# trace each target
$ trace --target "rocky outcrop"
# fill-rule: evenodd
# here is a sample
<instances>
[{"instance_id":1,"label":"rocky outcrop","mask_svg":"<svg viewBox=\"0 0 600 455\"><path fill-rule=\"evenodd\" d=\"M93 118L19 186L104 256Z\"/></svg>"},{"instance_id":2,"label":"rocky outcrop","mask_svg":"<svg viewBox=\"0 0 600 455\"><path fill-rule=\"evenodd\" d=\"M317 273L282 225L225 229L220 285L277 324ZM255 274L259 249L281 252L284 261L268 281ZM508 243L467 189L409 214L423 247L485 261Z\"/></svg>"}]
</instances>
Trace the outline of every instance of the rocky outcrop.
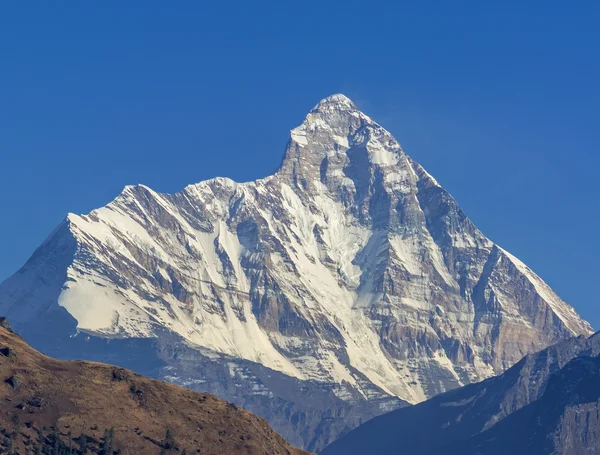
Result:
<instances>
[{"instance_id":1,"label":"rocky outcrop","mask_svg":"<svg viewBox=\"0 0 600 455\"><path fill-rule=\"evenodd\" d=\"M591 333L591 328L528 267L484 236L470 221L451 196L420 165L406 155L393 136L361 111L344 95L332 95L313 108L300 126L292 130L281 168L272 176L247 184L219 178L192 185L175 194L161 194L141 185L128 187L109 205L82 216L70 214L20 271L0 286L0 311L33 342L79 333L107 339L139 340L176 338L201 356L221 364L214 376L182 364L173 345L152 356L173 370L156 370L156 374L206 390L222 390L225 399L241 399L227 384L239 379L252 395L258 377L257 393L241 400L269 420L293 442L315 450L372 415L501 373L527 354L574 335ZM324 393L339 419L324 434L315 422L326 417L317 404L287 392L299 384ZM260 397L266 392L281 403L275 408ZM254 371L245 382L243 365L253 365ZM360 418L344 408L347 404L361 412Z\"/></svg>"}]
</instances>

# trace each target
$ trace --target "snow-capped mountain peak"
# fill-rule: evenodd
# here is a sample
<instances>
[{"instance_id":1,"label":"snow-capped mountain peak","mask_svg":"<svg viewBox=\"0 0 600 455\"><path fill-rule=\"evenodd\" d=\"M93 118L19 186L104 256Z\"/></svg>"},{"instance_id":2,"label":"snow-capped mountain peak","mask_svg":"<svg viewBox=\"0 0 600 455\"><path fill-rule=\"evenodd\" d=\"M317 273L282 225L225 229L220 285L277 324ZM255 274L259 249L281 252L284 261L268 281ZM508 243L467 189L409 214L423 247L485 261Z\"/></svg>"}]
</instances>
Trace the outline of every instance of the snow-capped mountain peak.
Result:
<instances>
[{"instance_id":1,"label":"snow-capped mountain peak","mask_svg":"<svg viewBox=\"0 0 600 455\"><path fill-rule=\"evenodd\" d=\"M591 328L530 269L483 235L436 180L404 152L394 136L363 113L346 96L337 94L320 101L291 134L280 169L272 176L243 184L221 177L194 184L175 194L162 194L142 185L128 186L113 202L86 215L70 215L20 271L0 286L0 310L18 328L46 327L50 314L60 315L61 324L47 328L47 333L68 328L107 338L180 337L187 345L212 359L227 358L228 365L251 362L282 374L281 378L326 386L340 401L369 402L396 397L414 403L443 391L502 372L525 355L571 335L591 333Z\"/></svg>"},{"instance_id":2,"label":"snow-capped mountain peak","mask_svg":"<svg viewBox=\"0 0 600 455\"><path fill-rule=\"evenodd\" d=\"M337 93L329 96L323 99L317 104L313 108L311 111L326 110L352 110L356 111L358 110L355 104L345 95L341 93Z\"/></svg>"}]
</instances>

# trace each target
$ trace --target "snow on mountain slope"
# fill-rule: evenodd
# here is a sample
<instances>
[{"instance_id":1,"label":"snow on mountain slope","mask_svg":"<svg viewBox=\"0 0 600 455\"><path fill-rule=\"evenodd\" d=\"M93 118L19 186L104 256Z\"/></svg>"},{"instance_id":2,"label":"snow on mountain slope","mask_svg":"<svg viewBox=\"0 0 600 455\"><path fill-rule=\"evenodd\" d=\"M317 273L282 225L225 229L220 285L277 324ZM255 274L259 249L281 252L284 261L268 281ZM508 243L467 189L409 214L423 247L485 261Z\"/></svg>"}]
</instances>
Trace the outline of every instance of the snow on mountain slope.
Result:
<instances>
[{"instance_id":1,"label":"snow on mountain slope","mask_svg":"<svg viewBox=\"0 0 600 455\"><path fill-rule=\"evenodd\" d=\"M212 356L254 362L289 377L330 386L338 398L348 401L398 397L414 404L441 392L500 373L528 353L575 334L590 334L592 329L537 276L521 262L486 238L469 220L451 196L420 165L407 156L391 134L359 110L345 95L334 95L321 101L292 132L281 167L274 175L248 184L217 178L189 186L177 194L160 194L143 185L129 186L109 205L82 216L70 214L20 271L0 286L0 311L17 327L32 327L52 311L62 311L80 331L106 338L159 338L170 332Z\"/></svg>"}]
</instances>

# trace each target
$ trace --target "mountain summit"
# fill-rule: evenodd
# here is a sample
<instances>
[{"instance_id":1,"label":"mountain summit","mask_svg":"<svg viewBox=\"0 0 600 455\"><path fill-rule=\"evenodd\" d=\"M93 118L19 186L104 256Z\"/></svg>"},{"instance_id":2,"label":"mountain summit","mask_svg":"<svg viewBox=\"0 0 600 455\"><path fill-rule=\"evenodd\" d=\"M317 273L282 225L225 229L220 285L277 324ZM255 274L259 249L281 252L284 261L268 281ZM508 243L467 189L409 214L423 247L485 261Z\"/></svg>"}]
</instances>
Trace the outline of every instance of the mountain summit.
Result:
<instances>
[{"instance_id":1,"label":"mountain summit","mask_svg":"<svg viewBox=\"0 0 600 455\"><path fill-rule=\"evenodd\" d=\"M444 391L501 373L526 355L572 335L591 335L591 328L527 266L483 235L469 220L453 198L421 166L410 158L391 134L359 110L346 96L335 94L314 106L300 126L292 130L281 167L273 176L244 184L220 177L189 186L175 194L160 194L144 186L129 186L111 203L86 215L69 215L20 270L0 286L0 312L35 345L43 349L48 339L63 339L49 353L67 358L76 355L98 356L137 369L153 368L156 375L199 390L210 391L262 415L295 444L315 451L363 420L408 402L416 403ZM131 357L131 345L145 342L145 361ZM83 338L114 340L108 344L76 344Z\"/></svg>"}]
</instances>

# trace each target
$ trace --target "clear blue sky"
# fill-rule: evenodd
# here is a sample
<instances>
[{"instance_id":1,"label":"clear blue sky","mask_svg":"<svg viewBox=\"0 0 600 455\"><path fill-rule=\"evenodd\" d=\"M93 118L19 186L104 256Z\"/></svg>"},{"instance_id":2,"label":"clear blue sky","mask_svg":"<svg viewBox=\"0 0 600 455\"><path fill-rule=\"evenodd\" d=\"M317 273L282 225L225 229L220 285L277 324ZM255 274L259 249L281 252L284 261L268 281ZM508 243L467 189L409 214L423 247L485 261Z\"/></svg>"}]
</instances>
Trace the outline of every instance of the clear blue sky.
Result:
<instances>
[{"instance_id":1,"label":"clear blue sky","mask_svg":"<svg viewBox=\"0 0 600 455\"><path fill-rule=\"evenodd\" d=\"M419 161L449 190L484 233L525 261L598 329L600 324L597 288L600 256L599 205L600 7L597 2L513 1L479 2L355 2L159 1L1 2L0 13L0 280L15 272L67 212L85 213L110 201L127 184L143 183L159 191L174 192L191 183L216 176L227 176L243 182L273 173L281 160L288 133L320 98L342 91L397 137L407 152Z\"/></svg>"}]
</instances>

